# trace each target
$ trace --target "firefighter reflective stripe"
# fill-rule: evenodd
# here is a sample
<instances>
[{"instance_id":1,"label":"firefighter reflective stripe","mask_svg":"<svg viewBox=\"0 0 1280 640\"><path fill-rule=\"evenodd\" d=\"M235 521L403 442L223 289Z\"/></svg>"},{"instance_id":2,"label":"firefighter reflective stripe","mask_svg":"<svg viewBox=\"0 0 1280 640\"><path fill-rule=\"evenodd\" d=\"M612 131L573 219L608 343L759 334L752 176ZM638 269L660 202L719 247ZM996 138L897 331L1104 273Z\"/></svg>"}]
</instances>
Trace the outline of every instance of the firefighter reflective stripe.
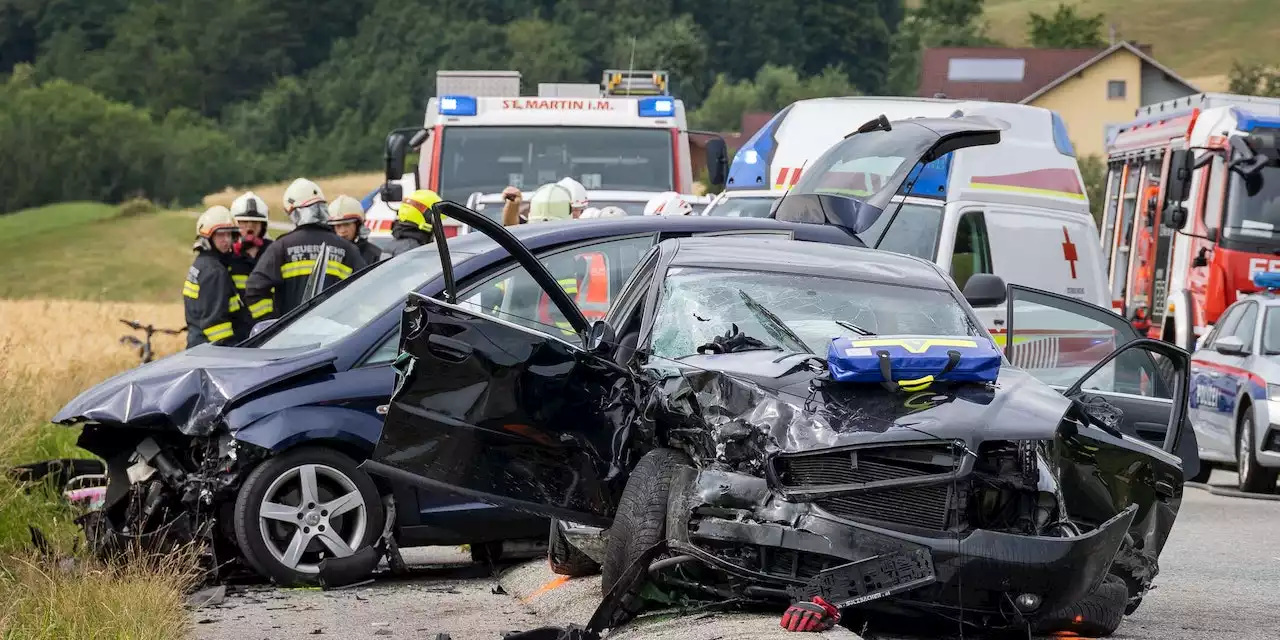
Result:
<instances>
[{"instance_id":1,"label":"firefighter reflective stripe","mask_svg":"<svg viewBox=\"0 0 1280 640\"><path fill-rule=\"evenodd\" d=\"M286 279L297 277L308 277L315 266L315 260L308 259L285 263L281 268L281 278ZM349 277L353 272L352 268L337 260L327 260L325 274L342 279Z\"/></svg>"},{"instance_id":2,"label":"firefighter reflective stripe","mask_svg":"<svg viewBox=\"0 0 1280 640\"><path fill-rule=\"evenodd\" d=\"M267 298L250 305L249 310L253 319L258 319L273 312L273 299Z\"/></svg>"},{"instance_id":3,"label":"firefighter reflective stripe","mask_svg":"<svg viewBox=\"0 0 1280 640\"><path fill-rule=\"evenodd\" d=\"M235 288L241 290L245 290L248 278L248 274L232 274L232 277Z\"/></svg>"},{"instance_id":4,"label":"firefighter reflective stripe","mask_svg":"<svg viewBox=\"0 0 1280 640\"><path fill-rule=\"evenodd\" d=\"M223 322L204 329L203 332L206 338L211 342L216 342L233 337L232 323L228 322Z\"/></svg>"},{"instance_id":5,"label":"firefighter reflective stripe","mask_svg":"<svg viewBox=\"0 0 1280 640\"><path fill-rule=\"evenodd\" d=\"M183 294L186 297L198 300L200 287L197 283L189 281L184 281Z\"/></svg>"},{"instance_id":6,"label":"firefighter reflective stripe","mask_svg":"<svg viewBox=\"0 0 1280 640\"><path fill-rule=\"evenodd\" d=\"M234 313L240 311L242 307L242 303L239 295L232 295L229 300L229 312Z\"/></svg>"},{"instance_id":7,"label":"firefighter reflective stripe","mask_svg":"<svg viewBox=\"0 0 1280 640\"><path fill-rule=\"evenodd\" d=\"M563 290L570 296L576 296L578 292L578 283L576 278L572 277L558 279L558 282Z\"/></svg>"}]
</instances>

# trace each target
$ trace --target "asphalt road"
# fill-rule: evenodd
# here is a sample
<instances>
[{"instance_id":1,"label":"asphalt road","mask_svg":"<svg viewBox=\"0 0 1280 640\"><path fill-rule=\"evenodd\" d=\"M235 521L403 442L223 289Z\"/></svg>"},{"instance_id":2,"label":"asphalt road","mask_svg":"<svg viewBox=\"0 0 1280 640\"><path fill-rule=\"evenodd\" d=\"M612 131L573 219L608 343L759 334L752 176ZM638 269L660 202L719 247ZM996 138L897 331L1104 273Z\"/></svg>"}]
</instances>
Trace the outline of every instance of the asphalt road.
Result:
<instances>
[{"instance_id":1,"label":"asphalt road","mask_svg":"<svg viewBox=\"0 0 1280 640\"><path fill-rule=\"evenodd\" d=\"M599 578L578 579L552 588L532 587L551 578L535 562L503 574L502 583L508 588L494 593L500 579L487 568L471 564L468 557L454 549L411 550L409 559L417 574L402 580L381 580L369 585L339 591L285 590L257 587L231 594L223 604L193 611L197 639L270 640L332 638L435 638L437 633L448 632L454 640L498 640L503 632L576 622L594 608ZM1152 640L1274 639L1280 636L1280 502L1214 495L1201 489L1187 488L1180 516L1164 552L1157 586L1134 615L1126 619L1114 638ZM626 633L625 637L708 639L784 637L773 616L705 614L678 619L658 616L646 627ZM1210 483L1232 485L1235 475L1218 470ZM872 629L867 638L902 638ZM853 633L827 634L852 639Z\"/></svg>"}]
</instances>

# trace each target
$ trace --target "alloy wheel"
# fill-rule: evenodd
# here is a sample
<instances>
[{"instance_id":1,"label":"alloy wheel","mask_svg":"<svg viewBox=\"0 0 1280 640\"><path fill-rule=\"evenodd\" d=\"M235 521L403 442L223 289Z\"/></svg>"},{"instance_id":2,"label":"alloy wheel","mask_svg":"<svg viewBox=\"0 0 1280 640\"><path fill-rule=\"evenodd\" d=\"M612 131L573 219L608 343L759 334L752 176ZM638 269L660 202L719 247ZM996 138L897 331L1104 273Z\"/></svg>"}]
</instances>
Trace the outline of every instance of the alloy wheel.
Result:
<instances>
[{"instance_id":1,"label":"alloy wheel","mask_svg":"<svg viewBox=\"0 0 1280 640\"><path fill-rule=\"evenodd\" d=\"M268 486L258 510L259 527L268 551L284 566L302 573L318 573L320 561L325 557L348 557L362 544L368 524L368 511L363 496L353 480L339 470L323 464L303 464L285 471Z\"/></svg>"}]
</instances>

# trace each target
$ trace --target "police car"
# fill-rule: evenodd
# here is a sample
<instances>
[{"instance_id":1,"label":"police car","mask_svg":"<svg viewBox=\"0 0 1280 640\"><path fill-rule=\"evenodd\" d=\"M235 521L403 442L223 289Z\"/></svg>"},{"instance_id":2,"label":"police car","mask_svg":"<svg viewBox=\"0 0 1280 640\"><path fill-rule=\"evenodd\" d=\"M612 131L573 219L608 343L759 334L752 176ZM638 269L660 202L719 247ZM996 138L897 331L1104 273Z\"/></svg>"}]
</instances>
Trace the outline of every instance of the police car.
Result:
<instances>
[{"instance_id":1,"label":"police car","mask_svg":"<svg viewBox=\"0 0 1280 640\"><path fill-rule=\"evenodd\" d=\"M1256 272L1251 279L1264 291L1241 299L1226 310L1220 320L1192 356L1188 416L1195 430L1202 462L1200 475L1193 480L1204 482L1213 466L1238 468L1238 484L1242 491L1271 493L1275 491L1280 470L1280 294L1280 273Z\"/></svg>"}]
</instances>

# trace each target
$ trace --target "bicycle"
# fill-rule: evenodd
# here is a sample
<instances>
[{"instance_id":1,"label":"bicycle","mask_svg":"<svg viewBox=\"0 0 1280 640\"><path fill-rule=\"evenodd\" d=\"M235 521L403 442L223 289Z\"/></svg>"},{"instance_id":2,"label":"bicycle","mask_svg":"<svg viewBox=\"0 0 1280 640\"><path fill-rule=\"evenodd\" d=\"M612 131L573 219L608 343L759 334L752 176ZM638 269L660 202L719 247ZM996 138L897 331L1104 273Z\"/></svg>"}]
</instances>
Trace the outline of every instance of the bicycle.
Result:
<instances>
[{"instance_id":1,"label":"bicycle","mask_svg":"<svg viewBox=\"0 0 1280 640\"><path fill-rule=\"evenodd\" d=\"M119 321L134 330L145 332L145 341L133 335L128 335L120 337L120 343L137 348L143 365L150 362L154 359L154 352L152 346L152 338L154 334L179 335L188 331L185 327L178 329L169 329L157 328L150 324L144 325L137 322L125 319L119 319Z\"/></svg>"}]
</instances>

